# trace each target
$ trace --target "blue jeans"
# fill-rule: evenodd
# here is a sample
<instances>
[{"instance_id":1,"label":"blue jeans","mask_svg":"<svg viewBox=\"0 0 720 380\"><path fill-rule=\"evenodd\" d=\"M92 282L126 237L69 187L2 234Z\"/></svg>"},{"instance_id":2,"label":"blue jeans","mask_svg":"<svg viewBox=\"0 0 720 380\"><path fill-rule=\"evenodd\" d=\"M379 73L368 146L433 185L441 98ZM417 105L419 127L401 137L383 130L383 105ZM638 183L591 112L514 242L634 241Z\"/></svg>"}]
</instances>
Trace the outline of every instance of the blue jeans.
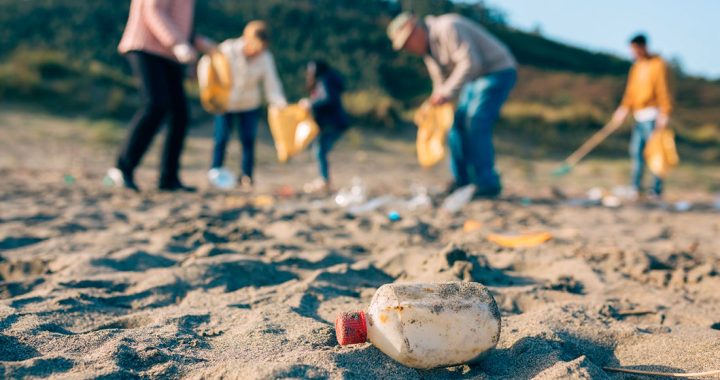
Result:
<instances>
[{"instance_id":1,"label":"blue jeans","mask_svg":"<svg viewBox=\"0 0 720 380\"><path fill-rule=\"evenodd\" d=\"M643 179L645 168L645 163L644 152L646 144L653 132L655 127L655 120L644 122L637 122L633 129L630 145L630 156L632 160L632 186L639 192L643 192ZM655 195L662 195L663 183L662 179L653 175L653 186L652 190Z\"/></svg>"},{"instance_id":2,"label":"blue jeans","mask_svg":"<svg viewBox=\"0 0 720 380\"><path fill-rule=\"evenodd\" d=\"M495 154L493 142L493 127L499 116L500 110L514 86L517 78L517 73L515 69L508 69L486 75L465 85L460 92L459 103L456 111L454 124L449 133L448 140L451 153L451 170L457 186L464 186L474 182L480 193L496 194L501 191L500 177L495 168Z\"/></svg>"},{"instance_id":3,"label":"blue jeans","mask_svg":"<svg viewBox=\"0 0 720 380\"><path fill-rule=\"evenodd\" d=\"M329 170L329 165L327 157L329 153L340 138L341 138L345 131L345 129L332 128L322 129L315 143L315 152L318 162L321 177L326 181L330 181Z\"/></svg>"},{"instance_id":4,"label":"blue jeans","mask_svg":"<svg viewBox=\"0 0 720 380\"><path fill-rule=\"evenodd\" d=\"M258 109L249 111L229 113L216 116L215 123L215 132L214 136L215 142L213 154L213 159L212 168L219 168L223 166L227 144L234 125L238 125L239 134L239 138L242 148L242 174L252 178L253 174L255 142L260 113Z\"/></svg>"}]
</instances>

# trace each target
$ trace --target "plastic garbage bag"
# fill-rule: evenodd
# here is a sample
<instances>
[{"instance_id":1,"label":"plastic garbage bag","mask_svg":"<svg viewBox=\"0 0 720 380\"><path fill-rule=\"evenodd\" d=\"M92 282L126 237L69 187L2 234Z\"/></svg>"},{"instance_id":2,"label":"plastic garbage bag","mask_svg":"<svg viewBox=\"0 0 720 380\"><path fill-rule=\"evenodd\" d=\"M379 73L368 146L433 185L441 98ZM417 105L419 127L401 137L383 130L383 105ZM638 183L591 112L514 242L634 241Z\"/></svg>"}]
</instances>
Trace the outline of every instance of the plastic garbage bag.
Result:
<instances>
[{"instance_id":1,"label":"plastic garbage bag","mask_svg":"<svg viewBox=\"0 0 720 380\"><path fill-rule=\"evenodd\" d=\"M448 103L438 106L433 106L426 102L419 108L414 117L414 121L418 128L417 139L417 150L418 160L421 166L425 168L432 167L444 159L446 152L446 142L447 134L451 127L454 121L454 106Z\"/></svg>"},{"instance_id":2,"label":"plastic garbage bag","mask_svg":"<svg viewBox=\"0 0 720 380\"><path fill-rule=\"evenodd\" d=\"M297 104L293 104L283 108L274 107L270 107L269 112L268 122L278 155L278 160L282 163L287 162L290 158L306 149L319 133L319 128L307 109Z\"/></svg>"},{"instance_id":3,"label":"plastic garbage bag","mask_svg":"<svg viewBox=\"0 0 720 380\"><path fill-rule=\"evenodd\" d=\"M200 98L202 106L207 112L215 114L224 113L226 110L233 84L231 66L226 56L218 51L213 53L203 56L198 63L197 73L200 92Z\"/></svg>"},{"instance_id":4,"label":"plastic garbage bag","mask_svg":"<svg viewBox=\"0 0 720 380\"><path fill-rule=\"evenodd\" d=\"M669 172L679 164L679 156L676 148L674 132L670 129L664 129L655 131L647 142L644 152L644 156L648 167L653 174L661 178L666 177Z\"/></svg>"},{"instance_id":5,"label":"plastic garbage bag","mask_svg":"<svg viewBox=\"0 0 720 380\"><path fill-rule=\"evenodd\" d=\"M524 248L538 246L552 239L552 234L548 232L537 232L535 233L509 234L500 234L494 233L487 236L488 240L503 247L510 248Z\"/></svg>"}]
</instances>

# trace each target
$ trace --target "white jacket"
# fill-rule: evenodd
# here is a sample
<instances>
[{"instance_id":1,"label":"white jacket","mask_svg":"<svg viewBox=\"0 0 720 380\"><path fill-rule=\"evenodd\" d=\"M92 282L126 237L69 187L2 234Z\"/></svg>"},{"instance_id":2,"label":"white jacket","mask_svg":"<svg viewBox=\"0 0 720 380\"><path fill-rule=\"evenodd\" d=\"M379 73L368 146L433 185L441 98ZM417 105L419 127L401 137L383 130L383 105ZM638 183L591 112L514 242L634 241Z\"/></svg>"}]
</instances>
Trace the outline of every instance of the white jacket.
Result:
<instances>
[{"instance_id":1,"label":"white jacket","mask_svg":"<svg viewBox=\"0 0 720 380\"><path fill-rule=\"evenodd\" d=\"M240 38L227 40L219 45L219 49L228 59L232 67L233 83L233 88L230 95L227 107L227 112L242 112L257 109L262 105L262 93L269 104L283 108L287 103L286 98L278 75L273 56L268 50L253 58L247 58L243 53L244 40ZM261 91L261 81L263 87Z\"/></svg>"}]
</instances>

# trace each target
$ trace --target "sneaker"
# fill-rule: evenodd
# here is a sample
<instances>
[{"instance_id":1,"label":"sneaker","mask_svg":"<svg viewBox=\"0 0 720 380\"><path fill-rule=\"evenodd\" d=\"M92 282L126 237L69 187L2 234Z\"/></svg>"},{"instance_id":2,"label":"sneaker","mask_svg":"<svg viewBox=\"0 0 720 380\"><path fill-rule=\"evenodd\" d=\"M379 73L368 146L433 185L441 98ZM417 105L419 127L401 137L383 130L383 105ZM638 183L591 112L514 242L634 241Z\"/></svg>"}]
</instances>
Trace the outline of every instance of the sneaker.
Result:
<instances>
[{"instance_id":1,"label":"sneaker","mask_svg":"<svg viewBox=\"0 0 720 380\"><path fill-rule=\"evenodd\" d=\"M308 183L303 186L303 191L307 194L330 194L331 190L330 182L320 178Z\"/></svg>"},{"instance_id":2,"label":"sneaker","mask_svg":"<svg viewBox=\"0 0 720 380\"><path fill-rule=\"evenodd\" d=\"M197 192L197 188L189 186L185 186L180 180L177 179L175 180L161 183L158 188L160 191L167 192L180 192L193 193Z\"/></svg>"},{"instance_id":3,"label":"sneaker","mask_svg":"<svg viewBox=\"0 0 720 380\"><path fill-rule=\"evenodd\" d=\"M139 187L134 183L133 175L122 170L118 168L112 168L108 170L106 175L107 183L115 187L122 187L131 190L135 192L140 192Z\"/></svg>"},{"instance_id":4,"label":"sneaker","mask_svg":"<svg viewBox=\"0 0 720 380\"><path fill-rule=\"evenodd\" d=\"M251 176L244 175L240 178L239 185L240 189L248 192L252 192L254 187L254 181Z\"/></svg>"}]
</instances>

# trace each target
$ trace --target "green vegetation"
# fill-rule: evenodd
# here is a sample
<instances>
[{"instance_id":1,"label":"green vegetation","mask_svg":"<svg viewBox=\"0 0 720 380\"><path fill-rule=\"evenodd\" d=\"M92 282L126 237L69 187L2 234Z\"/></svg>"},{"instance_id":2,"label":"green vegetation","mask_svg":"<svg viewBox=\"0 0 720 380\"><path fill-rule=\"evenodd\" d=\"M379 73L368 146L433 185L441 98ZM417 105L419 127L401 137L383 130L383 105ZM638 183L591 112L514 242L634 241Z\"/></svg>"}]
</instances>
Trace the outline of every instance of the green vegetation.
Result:
<instances>
[{"instance_id":1,"label":"green vegetation","mask_svg":"<svg viewBox=\"0 0 720 380\"><path fill-rule=\"evenodd\" d=\"M249 1L203 0L197 2L197 31L218 41L241 34L244 24L251 19L265 19L272 28L272 48L289 97L296 100L303 95L303 70L308 59L323 58L332 63L345 75L349 92L345 98L349 111L358 125L397 129L408 124L410 112L430 93L430 82L420 59L393 52L385 35L385 26L401 5L422 15L458 12L481 22L509 46L522 65L518 85L505 112L499 135L522 135L529 149L539 147L566 152L601 125L620 98L629 63L611 55L590 52L549 40L539 35L518 31L507 25L502 13L475 3L454 3L448 0L282 0ZM0 98L13 103L32 104L56 112L122 119L129 118L137 102L136 92L126 61L115 51L126 21L129 1L39 0L28 1L0 0ZM674 120L679 130L680 141L700 159L720 160L718 145L720 141L720 83L680 76L676 82L678 112ZM618 139L617 147L610 150L619 154L625 150Z\"/></svg>"}]
</instances>

